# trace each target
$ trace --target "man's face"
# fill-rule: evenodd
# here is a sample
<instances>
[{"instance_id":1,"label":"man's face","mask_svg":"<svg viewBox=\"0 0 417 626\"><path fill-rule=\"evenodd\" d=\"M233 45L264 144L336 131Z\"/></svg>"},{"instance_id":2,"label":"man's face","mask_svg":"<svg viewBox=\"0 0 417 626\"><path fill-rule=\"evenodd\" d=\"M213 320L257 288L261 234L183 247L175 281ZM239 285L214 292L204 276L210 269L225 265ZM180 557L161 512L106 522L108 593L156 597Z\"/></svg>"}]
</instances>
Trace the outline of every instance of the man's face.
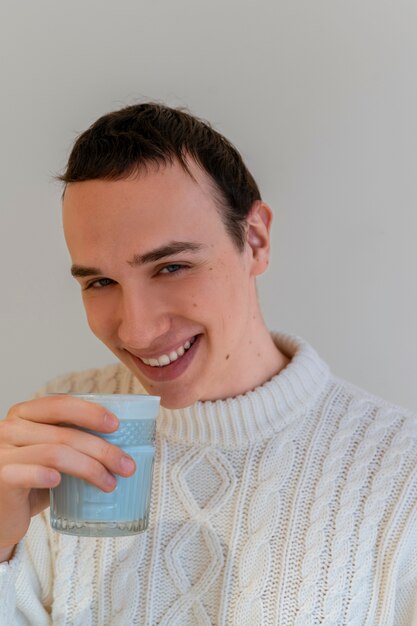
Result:
<instances>
[{"instance_id":1,"label":"man's face","mask_svg":"<svg viewBox=\"0 0 417 626\"><path fill-rule=\"evenodd\" d=\"M64 230L73 264L73 273L81 284L84 305L91 330L134 374L150 394L161 395L161 405L170 408L186 407L198 400L224 399L251 389L257 348L254 333L258 315L253 254L247 243L243 252L238 251L223 224L208 178L194 163L189 163L194 179L176 162L172 165L151 168L137 176L118 181L94 180L68 184L64 200Z\"/></svg>"}]
</instances>

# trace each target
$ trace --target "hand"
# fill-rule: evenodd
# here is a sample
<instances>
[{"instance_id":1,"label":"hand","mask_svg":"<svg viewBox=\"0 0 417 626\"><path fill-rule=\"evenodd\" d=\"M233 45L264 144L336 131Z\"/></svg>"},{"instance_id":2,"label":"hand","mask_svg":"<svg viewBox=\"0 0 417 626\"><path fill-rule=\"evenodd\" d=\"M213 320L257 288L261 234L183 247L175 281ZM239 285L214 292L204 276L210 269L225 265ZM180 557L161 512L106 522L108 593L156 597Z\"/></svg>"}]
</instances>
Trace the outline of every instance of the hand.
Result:
<instances>
[{"instance_id":1,"label":"hand","mask_svg":"<svg viewBox=\"0 0 417 626\"><path fill-rule=\"evenodd\" d=\"M116 446L94 435L68 426L74 425L105 433L114 432L118 427L118 419L103 407L72 396L60 395L40 398L14 405L9 411L6 418L0 422L0 561L6 560L13 550L13 546L21 540L26 533L32 517L49 506L49 489L58 485L61 479L61 472L83 479L107 492L112 491L116 485L114 473L127 477L135 472L135 462Z\"/></svg>"}]
</instances>

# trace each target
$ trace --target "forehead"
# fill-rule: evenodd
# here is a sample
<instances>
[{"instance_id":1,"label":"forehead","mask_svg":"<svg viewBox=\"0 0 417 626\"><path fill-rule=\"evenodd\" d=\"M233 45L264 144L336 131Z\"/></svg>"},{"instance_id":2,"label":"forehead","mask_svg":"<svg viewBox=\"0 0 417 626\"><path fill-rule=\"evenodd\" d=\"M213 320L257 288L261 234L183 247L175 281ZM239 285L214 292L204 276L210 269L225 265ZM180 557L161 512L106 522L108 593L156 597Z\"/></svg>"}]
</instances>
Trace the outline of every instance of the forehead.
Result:
<instances>
[{"instance_id":1,"label":"forehead","mask_svg":"<svg viewBox=\"0 0 417 626\"><path fill-rule=\"evenodd\" d=\"M207 175L194 163L190 163L190 174L177 162L171 165L153 166L128 178L119 180L92 180L68 184L64 197L63 212L65 234L70 250L74 244L88 246L102 244L112 249L124 241L126 245L135 238L138 246L151 247L157 246L166 240L185 240L190 238L203 241L208 238L216 238L225 228L221 218L212 183Z\"/></svg>"}]
</instances>

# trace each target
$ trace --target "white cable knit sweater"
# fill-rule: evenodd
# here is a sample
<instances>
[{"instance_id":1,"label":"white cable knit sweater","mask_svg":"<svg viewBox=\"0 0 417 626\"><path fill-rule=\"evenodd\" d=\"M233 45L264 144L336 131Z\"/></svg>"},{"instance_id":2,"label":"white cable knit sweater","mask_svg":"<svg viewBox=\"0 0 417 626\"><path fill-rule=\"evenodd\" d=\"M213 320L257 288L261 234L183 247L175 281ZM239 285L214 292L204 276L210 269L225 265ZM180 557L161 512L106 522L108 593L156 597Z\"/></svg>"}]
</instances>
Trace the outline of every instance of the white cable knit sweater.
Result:
<instances>
[{"instance_id":1,"label":"white cable knit sweater","mask_svg":"<svg viewBox=\"0 0 417 626\"><path fill-rule=\"evenodd\" d=\"M296 337L276 333L275 342L293 360L281 373L253 392L225 401L199 403L185 410L162 410L158 423L157 448L150 527L146 533L128 538L80 538L52 533L45 514L34 518L27 536L10 562L0 565L0 626L131 626L344 626L417 626L417 417L332 376L326 365L306 342ZM49 385L46 390L119 393L142 393L140 385L122 365L70 375Z\"/></svg>"}]
</instances>

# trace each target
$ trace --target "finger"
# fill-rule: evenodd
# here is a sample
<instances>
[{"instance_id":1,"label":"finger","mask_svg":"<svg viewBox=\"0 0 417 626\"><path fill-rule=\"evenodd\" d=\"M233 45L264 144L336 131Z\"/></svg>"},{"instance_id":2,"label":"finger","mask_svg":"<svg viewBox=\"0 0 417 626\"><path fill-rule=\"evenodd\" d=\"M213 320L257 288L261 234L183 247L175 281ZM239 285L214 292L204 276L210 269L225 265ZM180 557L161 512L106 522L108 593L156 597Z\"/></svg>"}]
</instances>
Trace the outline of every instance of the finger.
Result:
<instances>
[{"instance_id":1,"label":"finger","mask_svg":"<svg viewBox=\"0 0 417 626\"><path fill-rule=\"evenodd\" d=\"M38 398L12 406L5 420L18 417L22 419L34 422L39 422L51 424L71 424L94 430L101 432L111 432L117 429L119 422L115 415L100 405L69 395L55 395Z\"/></svg>"},{"instance_id":2,"label":"finger","mask_svg":"<svg viewBox=\"0 0 417 626\"><path fill-rule=\"evenodd\" d=\"M42 489L46 489L54 487L60 483L61 477L59 472L52 468L34 464L15 464L17 463L4 466L0 470L0 479L11 488L18 488L28 490L33 488Z\"/></svg>"},{"instance_id":3,"label":"finger","mask_svg":"<svg viewBox=\"0 0 417 626\"><path fill-rule=\"evenodd\" d=\"M87 481L103 490L108 492L113 490L117 483L116 479L99 461L68 446L61 444L40 444L36 445L13 449L13 458L9 463L13 465L40 465ZM6 459L3 466L3 472L9 465Z\"/></svg>"},{"instance_id":4,"label":"finger","mask_svg":"<svg viewBox=\"0 0 417 626\"><path fill-rule=\"evenodd\" d=\"M76 428L35 423L24 420L13 419L0 422L0 441L4 446L25 447L42 444L48 445L61 444L71 447L84 454L91 456L104 465L110 472L128 476L134 472L135 466L133 459L117 446L93 434L87 433Z\"/></svg>"}]
</instances>

